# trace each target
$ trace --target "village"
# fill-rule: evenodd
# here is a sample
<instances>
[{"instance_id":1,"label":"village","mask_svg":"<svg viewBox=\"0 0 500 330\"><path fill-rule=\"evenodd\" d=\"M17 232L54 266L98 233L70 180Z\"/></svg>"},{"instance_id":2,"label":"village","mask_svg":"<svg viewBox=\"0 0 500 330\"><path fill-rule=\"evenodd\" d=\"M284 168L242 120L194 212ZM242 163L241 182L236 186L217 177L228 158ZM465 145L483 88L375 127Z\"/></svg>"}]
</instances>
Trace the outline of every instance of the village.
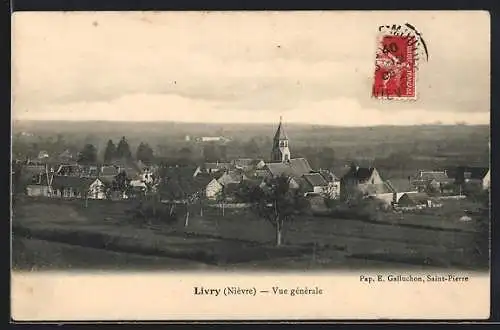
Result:
<instances>
[{"instance_id":1,"label":"village","mask_svg":"<svg viewBox=\"0 0 500 330\"><path fill-rule=\"evenodd\" d=\"M107 164L78 164L77 160L66 152L59 156L59 161L44 161L50 157L45 151L40 151L38 159L22 161L18 160L15 164L22 173L25 181L24 193L28 196L36 197L86 199L126 199L137 198L151 192L157 192L165 202L181 202L185 199L195 196L212 201L223 199L228 202L233 202L238 199L234 194L243 183L257 186L264 185L267 179L284 175L291 178L289 188L297 190L306 197L313 199L349 200L353 195L360 193L364 197L377 199L388 208L408 210L429 207L439 207L438 199L448 197L465 198L465 192L471 189L482 190L490 190L490 169L478 167L460 167L445 169L422 169L413 176L396 180L384 180L384 174L373 167L360 167L354 163L345 165L342 173L334 173L328 169L313 169L306 158L293 158L290 143L281 121L274 136L270 160L245 158L189 165L146 163L131 158L114 160ZM198 141L219 141L225 137L200 137ZM122 175L124 182L119 182Z\"/></svg>"},{"instance_id":2,"label":"village","mask_svg":"<svg viewBox=\"0 0 500 330\"><path fill-rule=\"evenodd\" d=\"M314 255L321 244L327 251L332 241L356 242L357 237L328 238L326 244L313 236L294 239L294 231L307 230L293 218L307 218L303 226L308 226L311 220L329 229L319 229L322 235L342 224L349 233L351 224L399 225L404 230L412 228L418 240L434 240L440 230L449 230L451 234L442 244L451 244L454 250L463 249L454 231L465 230L464 238L467 242L479 240L482 245L483 237L477 237L478 219L488 212L481 196L488 196L490 187L490 169L472 166L434 169L428 168L422 169L407 177L384 179L384 173L375 167L360 166L354 162L347 163L338 171L326 168L312 168L306 157L293 157L293 140L285 132L285 125L281 119L273 135L269 159L247 158L225 159L197 163L155 161L147 145L141 143L142 153L149 157L132 157L130 150L125 150L126 138L122 138L117 147L109 148L116 153L119 149L126 157L107 156L108 163L95 162L95 150L87 146L80 154L74 155L66 151L54 158L42 149L36 159L17 160L13 165L12 177L14 204L21 200L24 205L42 205L49 215L68 203L79 209L95 209L92 223L97 224L114 221L114 225L124 230L130 218L140 221L139 227L148 230L166 230L173 223L180 224L183 235L209 235L210 239L261 241L266 245L268 234L253 234L245 229L247 219L268 217L275 230L272 245L285 245L292 250L299 244L314 244ZM272 218L276 208L285 209L277 193L280 178L286 181L286 193L302 204L287 203L293 210ZM228 142L226 137L185 137L186 141L191 140L199 144L210 143L211 147ZM381 250L386 251L377 226L373 235L366 229L362 229L363 237L376 240ZM16 222L16 205L14 205L14 218L13 227L32 232ZM357 242L356 249L361 257L366 253ZM290 221L295 229L286 230ZM46 226L37 218L37 226ZM119 217L112 210L121 209ZM61 214L52 217L65 217L61 208ZM68 220L67 230L73 226ZM34 220L37 214L28 214ZM467 246L475 251L477 247Z\"/></svg>"}]
</instances>

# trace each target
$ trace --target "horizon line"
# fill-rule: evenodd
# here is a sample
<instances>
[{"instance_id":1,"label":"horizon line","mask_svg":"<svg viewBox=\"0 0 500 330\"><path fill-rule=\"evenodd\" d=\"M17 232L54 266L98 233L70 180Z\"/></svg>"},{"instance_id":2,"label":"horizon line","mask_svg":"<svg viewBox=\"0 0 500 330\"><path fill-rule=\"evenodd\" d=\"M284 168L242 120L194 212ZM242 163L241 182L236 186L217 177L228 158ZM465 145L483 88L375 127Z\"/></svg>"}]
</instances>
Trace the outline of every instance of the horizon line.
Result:
<instances>
[{"instance_id":1,"label":"horizon line","mask_svg":"<svg viewBox=\"0 0 500 330\"><path fill-rule=\"evenodd\" d=\"M210 125L249 125L253 126L264 125L276 125L277 122L253 122L249 123L241 122L207 122L164 120L156 120L158 121L150 120L143 121L123 120L113 120L91 119L78 120L64 119L12 119L11 124L18 122L60 122L83 123L97 122L102 123L120 123L143 124L166 124L170 123L177 124L187 124ZM331 127L359 128L382 127L407 127L430 126L490 126L490 123L476 124L464 122L450 123L441 123L437 122L433 123L406 124L402 125L388 124L360 125L345 125L323 124L304 123L296 122L288 122L284 121L287 125L318 126Z\"/></svg>"}]
</instances>

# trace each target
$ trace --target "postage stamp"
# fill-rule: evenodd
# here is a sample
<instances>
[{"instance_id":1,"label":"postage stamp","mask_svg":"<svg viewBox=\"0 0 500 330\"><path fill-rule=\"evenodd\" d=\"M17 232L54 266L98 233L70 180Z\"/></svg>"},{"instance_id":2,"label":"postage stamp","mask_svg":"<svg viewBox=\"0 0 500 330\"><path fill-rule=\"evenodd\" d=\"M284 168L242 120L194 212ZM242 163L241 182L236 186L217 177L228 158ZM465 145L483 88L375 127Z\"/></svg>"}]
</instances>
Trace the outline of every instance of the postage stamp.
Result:
<instances>
[{"instance_id":1,"label":"postage stamp","mask_svg":"<svg viewBox=\"0 0 500 330\"><path fill-rule=\"evenodd\" d=\"M418 68L418 60L421 57L428 61L427 47L419 32L411 25L407 23L403 26L399 25L388 25L379 27L380 34L378 39L375 63L375 69L372 92L372 96L379 99L402 99L413 100L417 98L416 83L416 76Z\"/></svg>"}]
</instances>

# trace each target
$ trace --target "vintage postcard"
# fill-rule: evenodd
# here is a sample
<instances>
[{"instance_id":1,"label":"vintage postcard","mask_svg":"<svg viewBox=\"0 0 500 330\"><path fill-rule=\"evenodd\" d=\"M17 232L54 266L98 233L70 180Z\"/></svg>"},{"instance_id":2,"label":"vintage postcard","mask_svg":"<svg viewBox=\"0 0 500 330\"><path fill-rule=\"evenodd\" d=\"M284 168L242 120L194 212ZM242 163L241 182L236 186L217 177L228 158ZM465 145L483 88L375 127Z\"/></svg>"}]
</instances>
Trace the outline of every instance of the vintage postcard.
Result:
<instances>
[{"instance_id":1,"label":"vintage postcard","mask_svg":"<svg viewBox=\"0 0 500 330\"><path fill-rule=\"evenodd\" d=\"M23 12L12 15L12 318L16 321L133 321L417 319L486 319L490 313L490 16L484 11L332 11L260 12Z\"/></svg>"}]
</instances>

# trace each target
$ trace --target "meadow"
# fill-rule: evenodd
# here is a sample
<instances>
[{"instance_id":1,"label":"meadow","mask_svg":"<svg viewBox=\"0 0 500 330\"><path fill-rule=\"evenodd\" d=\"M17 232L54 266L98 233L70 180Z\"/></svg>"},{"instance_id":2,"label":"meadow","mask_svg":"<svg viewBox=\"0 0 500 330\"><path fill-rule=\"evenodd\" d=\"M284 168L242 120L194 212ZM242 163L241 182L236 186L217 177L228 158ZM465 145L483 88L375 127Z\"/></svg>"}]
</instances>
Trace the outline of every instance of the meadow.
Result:
<instances>
[{"instance_id":1,"label":"meadow","mask_svg":"<svg viewBox=\"0 0 500 330\"><path fill-rule=\"evenodd\" d=\"M143 268L160 269L282 269L286 270L309 269L415 268L478 269L488 269L488 258L476 248L478 243L488 239L488 234L478 228L478 223L485 220L474 217L472 221L462 223L459 219L465 209L473 208L472 202L466 200L446 201L443 209L425 214L404 214L382 213L372 220L354 219L341 219L322 216L303 215L295 217L284 229L284 246L278 248L274 246L274 230L270 224L244 209L226 209L223 216L220 209L205 207L202 217L199 211L193 208L187 228L182 215L173 223L158 221L154 222L134 219L129 212L133 207L132 201L90 201L87 207L80 200L66 201L24 197L17 200L12 223L14 239L13 250L13 266L19 269L33 268L74 268L99 269L118 265L115 261L106 266L100 259L123 260L117 267L129 269ZM103 252L102 258L93 259L98 250Z\"/></svg>"}]
</instances>

